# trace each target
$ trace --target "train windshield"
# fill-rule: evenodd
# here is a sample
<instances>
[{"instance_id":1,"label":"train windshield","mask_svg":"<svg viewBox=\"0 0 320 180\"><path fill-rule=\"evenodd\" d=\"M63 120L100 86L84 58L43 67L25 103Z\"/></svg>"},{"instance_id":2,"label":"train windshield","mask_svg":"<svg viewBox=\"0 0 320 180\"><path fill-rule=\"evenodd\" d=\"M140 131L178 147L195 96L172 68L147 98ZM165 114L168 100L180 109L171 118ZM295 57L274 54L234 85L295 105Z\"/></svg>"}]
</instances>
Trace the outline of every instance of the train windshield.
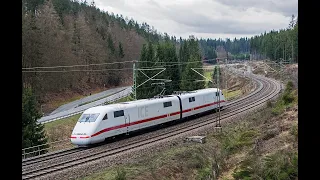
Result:
<instances>
[{"instance_id":1,"label":"train windshield","mask_svg":"<svg viewBox=\"0 0 320 180\"><path fill-rule=\"evenodd\" d=\"M97 114L82 114L81 117L80 117L78 122L95 122L95 121L99 115L99 113L95 113Z\"/></svg>"}]
</instances>

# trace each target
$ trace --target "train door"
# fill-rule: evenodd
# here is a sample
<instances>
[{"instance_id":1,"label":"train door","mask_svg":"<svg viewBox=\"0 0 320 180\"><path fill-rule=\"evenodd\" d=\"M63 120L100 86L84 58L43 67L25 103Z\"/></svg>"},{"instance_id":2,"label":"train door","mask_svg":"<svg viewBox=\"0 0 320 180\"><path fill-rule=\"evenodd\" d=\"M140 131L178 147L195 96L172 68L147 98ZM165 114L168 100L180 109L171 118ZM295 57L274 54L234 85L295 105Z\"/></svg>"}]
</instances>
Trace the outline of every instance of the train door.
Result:
<instances>
[{"instance_id":1,"label":"train door","mask_svg":"<svg viewBox=\"0 0 320 180\"><path fill-rule=\"evenodd\" d=\"M126 135L128 135L130 130L130 116L127 110L126 109L124 115L125 121L126 131Z\"/></svg>"},{"instance_id":2,"label":"train door","mask_svg":"<svg viewBox=\"0 0 320 180\"><path fill-rule=\"evenodd\" d=\"M177 96L179 100L180 110L180 121L182 118L182 102L180 97L178 96Z\"/></svg>"}]
</instances>

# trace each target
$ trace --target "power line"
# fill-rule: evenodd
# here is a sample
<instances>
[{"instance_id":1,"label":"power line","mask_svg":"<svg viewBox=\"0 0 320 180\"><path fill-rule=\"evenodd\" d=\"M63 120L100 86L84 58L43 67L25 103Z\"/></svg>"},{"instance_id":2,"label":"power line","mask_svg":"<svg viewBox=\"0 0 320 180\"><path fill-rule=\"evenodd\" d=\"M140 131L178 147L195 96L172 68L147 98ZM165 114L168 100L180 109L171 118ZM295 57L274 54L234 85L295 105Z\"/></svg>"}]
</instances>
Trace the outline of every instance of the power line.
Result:
<instances>
[{"instance_id":1,"label":"power line","mask_svg":"<svg viewBox=\"0 0 320 180\"><path fill-rule=\"evenodd\" d=\"M21 72L30 72L32 73L37 72L41 73L48 72L54 73L59 72L98 72L111 70L110 71L127 70L133 70L133 68L107 68L109 69L105 69L87 70L52 70L54 71L48 70L44 70L46 71L40 70L24 70ZM180 66L187 65L187 63L183 63L185 64L175 64L169 65L157 66L149 67L137 68L134 70L153 70L162 69L166 67ZM174 69L176 68L166 68L166 70ZM212 69L210 68L199 68L202 69ZM197 63L194 61L192 62L187 62L190 63ZM198 60L197 62L199 62Z\"/></svg>"},{"instance_id":2,"label":"power line","mask_svg":"<svg viewBox=\"0 0 320 180\"><path fill-rule=\"evenodd\" d=\"M128 70L133 70L133 68L122 68L114 69L108 68L110 69L104 69L88 70L62 70L58 71L60 70L54 71L43 71L39 70L33 71L21 71L24 72L37 72L41 73L46 72L54 72L52 73L57 72L98 72L111 70L110 71ZM164 69L164 67L159 66L157 67L151 67L147 68L149 67L141 68L142 69L137 68L134 70L160 70ZM174 68L166 68L167 69L176 69Z\"/></svg>"},{"instance_id":3,"label":"power line","mask_svg":"<svg viewBox=\"0 0 320 180\"><path fill-rule=\"evenodd\" d=\"M94 64L80 65L76 65L60 66L53 66L41 67L37 67L21 68L24 69L46 69L61 68L79 67L95 66L103 65L118 64L131 63L135 61L124 61L122 62L116 62L104 63Z\"/></svg>"},{"instance_id":4,"label":"power line","mask_svg":"<svg viewBox=\"0 0 320 180\"><path fill-rule=\"evenodd\" d=\"M93 64L81 65L77 65L59 66L55 66L37 67L25 67L21 69L25 70L42 69L46 69L63 68L68 68L79 67L96 66L107 65L116 64L133 63L155 63L155 62L145 61L134 61L134 60L132 61L115 62L105 63ZM211 59L198 61L184 62L178 62L180 61L174 62L156 62L157 64L162 64L160 63L169 64L174 64L178 65L181 64L185 64L201 62L205 62L214 60L218 59L222 59L220 58L214 58L216 59Z\"/></svg>"},{"instance_id":5,"label":"power line","mask_svg":"<svg viewBox=\"0 0 320 180\"><path fill-rule=\"evenodd\" d=\"M51 70L45 71L39 70L21 71L25 73L25 72L36 73L34 72L40 73L44 73L48 72L53 73L74 72L97 72L108 71L108 70L112 71L133 70L133 68L123 68L113 69L109 68L111 69L104 69L88 70L63 70L49 71ZM167 66L159 66L151 67L137 68L134 70L160 70L164 69L169 70L175 69L177 68L164 68L167 67L171 67L176 65L169 65ZM203 69L206 70L206 68Z\"/></svg>"},{"instance_id":6,"label":"power line","mask_svg":"<svg viewBox=\"0 0 320 180\"><path fill-rule=\"evenodd\" d=\"M108 69L92 70L68 70L52 71L40 71L42 70L36 71L21 71L24 72L37 72L41 73L46 72L54 72L52 73L57 72L91 72L106 71L108 70L113 71L126 70L133 69L131 68L120 68L118 69Z\"/></svg>"}]
</instances>

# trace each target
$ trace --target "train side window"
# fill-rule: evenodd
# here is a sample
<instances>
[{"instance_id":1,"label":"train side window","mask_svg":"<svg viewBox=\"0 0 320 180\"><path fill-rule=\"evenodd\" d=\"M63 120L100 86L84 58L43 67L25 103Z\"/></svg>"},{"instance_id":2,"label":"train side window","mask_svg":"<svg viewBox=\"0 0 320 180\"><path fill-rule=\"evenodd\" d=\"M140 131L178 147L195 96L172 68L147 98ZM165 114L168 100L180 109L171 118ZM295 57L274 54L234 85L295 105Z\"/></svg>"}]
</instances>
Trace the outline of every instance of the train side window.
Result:
<instances>
[{"instance_id":1,"label":"train side window","mask_svg":"<svg viewBox=\"0 0 320 180\"><path fill-rule=\"evenodd\" d=\"M124 111L122 110L118 111L115 111L114 114L114 118L122 116L124 116Z\"/></svg>"},{"instance_id":2,"label":"train side window","mask_svg":"<svg viewBox=\"0 0 320 180\"><path fill-rule=\"evenodd\" d=\"M165 102L163 103L164 107L164 108L172 106L172 102L170 100L169 102Z\"/></svg>"},{"instance_id":3,"label":"train side window","mask_svg":"<svg viewBox=\"0 0 320 180\"><path fill-rule=\"evenodd\" d=\"M192 97L192 100L195 101L195 97Z\"/></svg>"},{"instance_id":4,"label":"train side window","mask_svg":"<svg viewBox=\"0 0 320 180\"><path fill-rule=\"evenodd\" d=\"M107 114L106 113L102 120L107 120L108 118Z\"/></svg>"},{"instance_id":5,"label":"train side window","mask_svg":"<svg viewBox=\"0 0 320 180\"><path fill-rule=\"evenodd\" d=\"M189 102L191 102L195 101L195 97L190 97L189 100Z\"/></svg>"},{"instance_id":6,"label":"train side window","mask_svg":"<svg viewBox=\"0 0 320 180\"><path fill-rule=\"evenodd\" d=\"M216 92L216 96L219 96L219 92Z\"/></svg>"}]
</instances>

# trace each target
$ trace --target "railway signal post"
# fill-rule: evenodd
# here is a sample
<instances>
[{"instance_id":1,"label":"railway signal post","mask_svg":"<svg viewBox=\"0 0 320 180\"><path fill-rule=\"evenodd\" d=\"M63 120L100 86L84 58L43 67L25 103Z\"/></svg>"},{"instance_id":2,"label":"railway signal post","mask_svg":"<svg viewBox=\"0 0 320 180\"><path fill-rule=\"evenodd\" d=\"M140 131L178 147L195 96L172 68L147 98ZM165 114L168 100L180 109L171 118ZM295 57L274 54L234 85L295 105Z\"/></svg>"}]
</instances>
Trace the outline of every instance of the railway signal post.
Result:
<instances>
[{"instance_id":1,"label":"railway signal post","mask_svg":"<svg viewBox=\"0 0 320 180\"><path fill-rule=\"evenodd\" d=\"M133 90L134 100L138 100L136 98L136 82L135 67L135 61L133 61Z\"/></svg>"},{"instance_id":2,"label":"railway signal post","mask_svg":"<svg viewBox=\"0 0 320 180\"><path fill-rule=\"evenodd\" d=\"M216 132L222 132L222 128L220 122L220 117L221 119L220 112L220 93L219 89L220 90L219 86L220 70L219 61L217 58L217 67L218 65L217 72L217 77L216 75L217 81L217 92L219 93L217 97L218 106L217 110L218 108L218 113L216 117L217 117L216 119L216 123L215 128L214 126Z\"/></svg>"}]
</instances>

